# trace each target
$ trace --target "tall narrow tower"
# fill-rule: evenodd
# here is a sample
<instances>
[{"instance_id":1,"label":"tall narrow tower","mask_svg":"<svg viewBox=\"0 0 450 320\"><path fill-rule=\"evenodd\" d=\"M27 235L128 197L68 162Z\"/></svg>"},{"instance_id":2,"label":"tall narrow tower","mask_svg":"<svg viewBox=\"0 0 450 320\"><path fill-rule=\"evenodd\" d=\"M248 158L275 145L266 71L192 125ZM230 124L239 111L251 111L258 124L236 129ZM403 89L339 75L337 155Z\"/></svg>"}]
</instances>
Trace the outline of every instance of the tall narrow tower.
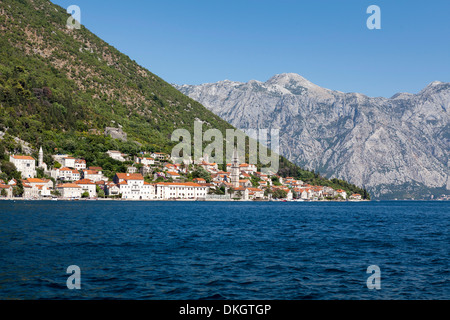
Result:
<instances>
[{"instance_id":1,"label":"tall narrow tower","mask_svg":"<svg viewBox=\"0 0 450 320\"><path fill-rule=\"evenodd\" d=\"M237 149L235 148L233 153L233 157L231 165L231 182L233 186L233 188L235 188L239 187L239 180L240 174L239 161Z\"/></svg>"},{"instance_id":2,"label":"tall narrow tower","mask_svg":"<svg viewBox=\"0 0 450 320\"><path fill-rule=\"evenodd\" d=\"M38 165L39 168L43 168L44 167L43 156L43 150L41 145L39 152Z\"/></svg>"}]
</instances>

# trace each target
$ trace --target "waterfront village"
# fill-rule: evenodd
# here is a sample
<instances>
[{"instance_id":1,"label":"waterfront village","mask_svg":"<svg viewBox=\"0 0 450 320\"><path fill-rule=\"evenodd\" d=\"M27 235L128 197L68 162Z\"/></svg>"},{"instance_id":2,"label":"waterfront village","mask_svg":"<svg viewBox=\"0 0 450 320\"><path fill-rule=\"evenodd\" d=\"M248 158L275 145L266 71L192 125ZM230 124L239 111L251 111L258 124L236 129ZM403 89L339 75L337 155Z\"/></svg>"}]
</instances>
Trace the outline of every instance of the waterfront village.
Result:
<instances>
[{"instance_id":1,"label":"waterfront village","mask_svg":"<svg viewBox=\"0 0 450 320\"><path fill-rule=\"evenodd\" d=\"M52 156L58 165L49 169L43 160L43 151L41 147L36 167L36 159L26 155L10 155L10 161L21 174L22 180L0 181L0 189L1 199L51 200L110 199L135 200L174 200L223 201L229 200L258 201L310 201L333 200L361 200L361 195L357 194L347 195L346 191L324 186L313 186L290 177L282 178L276 174L266 175L258 171L255 165L240 162L236 150L231 163L227 165L227 171L221 171L216 163L209 163L207 155L197 161L188 160L178 164L167 154L157 152L140 156L131 157L118 151L111 150L107 152L108 156L118 161L131 163L126 172L117 172L111 180L104 176L102 167L87 167L85 159L78 159L66 154ZM203 177L188 179L188 174L194 170L204 173ZM37 177L37 170L45 174ZM22 192L16 192L19 185Z\"/></svg>"}]
</instances>

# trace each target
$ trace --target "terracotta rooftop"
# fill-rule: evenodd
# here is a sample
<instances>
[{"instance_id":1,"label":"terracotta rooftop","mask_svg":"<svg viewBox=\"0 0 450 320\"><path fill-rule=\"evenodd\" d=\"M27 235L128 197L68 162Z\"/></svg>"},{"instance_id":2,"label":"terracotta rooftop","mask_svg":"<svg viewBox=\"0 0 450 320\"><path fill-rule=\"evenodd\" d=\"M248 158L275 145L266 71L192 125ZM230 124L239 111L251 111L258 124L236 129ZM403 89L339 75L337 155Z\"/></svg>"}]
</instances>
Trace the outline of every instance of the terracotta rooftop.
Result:
<instances>
[{"instance_id":1,"label":"terracotta rooftop","mask_svg":"<svg viewBox=\"0 0 450 320\"><path fill-rule=\"evenodd\" d=\"M13 155L11 156L15 159L22 160L36 160L33 157L29 156Z\"/></svg>"},{"instance_id":2,"label":"terracotta rooftop","mask_svg":"<svg viewBox=\"0 0 450 320\"><path fill-rule=\"evenodd\" d=\"M141 174L137 173L132 173L134 174L128 173L116 173L116 175L119 179L126 180L144 180L143 176Z\"/></svg>"}]
</instances>

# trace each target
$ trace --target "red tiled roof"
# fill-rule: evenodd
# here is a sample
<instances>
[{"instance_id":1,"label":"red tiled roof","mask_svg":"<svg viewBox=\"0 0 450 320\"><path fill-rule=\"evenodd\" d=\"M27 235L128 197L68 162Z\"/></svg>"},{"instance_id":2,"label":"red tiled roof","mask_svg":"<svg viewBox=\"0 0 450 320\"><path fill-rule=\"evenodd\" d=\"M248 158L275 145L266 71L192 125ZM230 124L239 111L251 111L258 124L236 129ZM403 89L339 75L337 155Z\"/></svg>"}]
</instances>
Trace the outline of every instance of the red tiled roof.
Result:
<instances>
[{"instance_id":1,"label":"red tiled roof","mask_svg":"<svg viewBox=\"0 0 450 320\"><path fill-rule=\"evenodd\" d=\"M79 173L79 172L78 170L65 167L58 170L63 171L71 171L73 173Z\"/></svg>"},{"instance_id":2,"label":"red tiled roof","mask_svg":"<svg viewBox=\"0 0 450 320\"><path fill-rule=\"evenodd\" d=\"M84 174L91 175L95 175L99 174L99 172L95 170L91 170L91 169L89 170L83 170Z\"/></svg>"},{"instance_id":3,"label":"red tiled roof","mask_svg":"<svg viewBox=\"0 0 450 320\"><path fill-rule=\"evenodd\" d=\"M13 155L11 156L15 159L22 160L36 160L33 157L29 156L28 156Z\"/></svg>"},{"instance_id":4,"label":"red tiled roof","mask_svg":"<svg viewBox=\"0 0 450 320\"><path fill-rule=\"evenodd\" d=\"M80 184L89 185L93 185L95 184L92 180L88 179L81 179L83 180L79 180L74 183L78 185Z\"/></svg>"},{"instance_id":5,"label":"red tiled roof","mask_svg":"<svg viewBox=\"0 0 450 320\"><path fill-rule=\"evenodd\" d=\"M205 187L201 185L196 183L191 182L179 183L161 182L156 184L160 185L175 186L180 186L197 187Z\"/></svg>"},{"instance_id":6,"label":"red tiled roof","mask_svg":"<svg viewBox=\"0 0 450 320\"><path fill-rule=\"evenodd\" d=\"M256 192L260 192L264 190L257 188L248 188L248 190Z\"/></svg>"},{"instance_id":7,"label":"red tiled roof","mask_svg":"<svg viewBox=\"0 0 450 320\"><path fill-rule=\"evenodd\" d=\"M144 180L143 176L141 174L137 173L132 173L134 174L128 173L116 173L116 175L119 179L126 180Z\"/></svg>"},{"instance_id":8,"label":"red tiled roof","mask_svg":"<svg viewBox=\"0 0 450 320\"><path fill-rule=\"evenodd\" d=\"M46 182L42 180L37 178L28 178L26 181L29 183L44 183Z\"/></svg>"},{"instance_id":9,"label":"red tiled roof","mask_svg":"<svg viewBox=\"0 0 450 320\"><path fill-rule=\"evenodd\" d=\"M69 183L67 184L63 184L58 186L58 188L81 188L80 186L74 183Z\"/></svg>"}]
</instances>

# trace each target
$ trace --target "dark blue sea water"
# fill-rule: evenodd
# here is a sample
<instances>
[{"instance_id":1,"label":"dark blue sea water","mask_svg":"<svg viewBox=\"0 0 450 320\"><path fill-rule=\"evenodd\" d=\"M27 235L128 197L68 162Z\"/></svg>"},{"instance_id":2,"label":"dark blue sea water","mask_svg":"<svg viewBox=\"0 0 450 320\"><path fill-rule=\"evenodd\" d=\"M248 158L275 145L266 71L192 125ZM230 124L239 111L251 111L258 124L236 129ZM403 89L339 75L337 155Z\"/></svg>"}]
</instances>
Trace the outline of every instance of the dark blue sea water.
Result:
<instances>
[{"instance_id":1,"label":"dark blue sea water","mask_svg":"<svg viewBox=\"0 0 450 320\"><path fill-rule=\"evenodd\" d=\"M407 202L300 203L154 202L60 202L22 202L0 201L0 299L267 299L450 299L449 249L450 245L450 202ZM81 269L81 290L68 290L66 268L71 265L78 265ZM378 265L381 271L381 290L369 290L365 282L369 276L366 272L369 265Z\"/></svg>"}]
</instances>

